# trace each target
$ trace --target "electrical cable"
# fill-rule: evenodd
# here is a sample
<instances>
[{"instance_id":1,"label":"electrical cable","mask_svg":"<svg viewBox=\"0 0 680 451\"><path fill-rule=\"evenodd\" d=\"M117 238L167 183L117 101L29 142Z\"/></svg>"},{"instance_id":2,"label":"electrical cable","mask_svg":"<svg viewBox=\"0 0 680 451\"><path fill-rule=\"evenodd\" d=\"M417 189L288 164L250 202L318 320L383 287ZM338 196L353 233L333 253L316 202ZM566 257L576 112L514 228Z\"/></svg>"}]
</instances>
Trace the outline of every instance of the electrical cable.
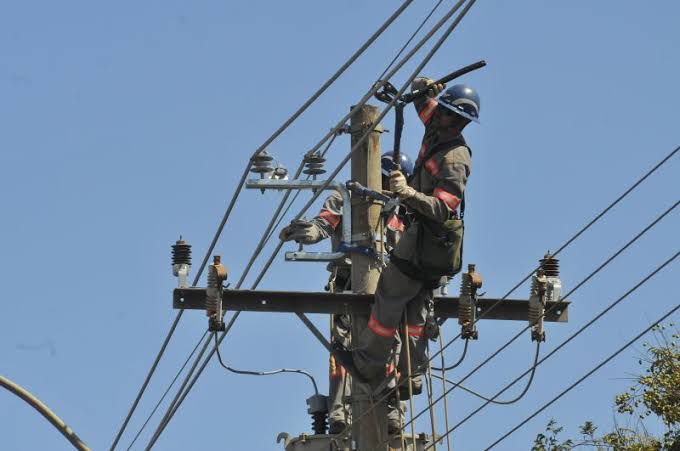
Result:
<instances>
[{"instance_id":1,"label":"electrical cable","mask_svg":"<svg viewBox=\"0 0 680 451\"><path fill-rule=\"evenodd\" d=\"M399 97L441 46L469 10L476 0L470 0L461 13L452 23L433 47L395 97L387 106L375 122L379 123L394 105ZM146 449L151 449L164 429L195 383L214 353L214 348L206 358L186 390L181 389L176 396L171 409L167 411L166 415L158 427ZM462 5L466 0L459 0L451 9L433 28L390 72L388 78L398 71L431 37ZM370 127L353 147L348 155L331 175L326 184L330 183L349 160L351 156L368 137L374 128ZM284 243L280 241L269 260L254 283L253 288L258 285ZM324 187L322 186L312 197L295 219L299 219L317 198ZM358 105L363 105L382 86L378 82L362 99ZM350 117L351 113L343 118L338 124L327 136L332 136ZM228 326L232 325L241 313L236 311ZM220 335L219 344L226 336L227 330ZM309 152L315 152L320 147L321 142ZM196 364L202 356L202 351L196 359ZM194 366L189 376L193 373ZM204 346L203 351L208 347ZM188 376L185 381L189 380Z\"/></svg>"},{"instance_id":2,"label":"electrical cable","mask_svg":"<svg viewBox=\"0 0 680 451\"><path fill-rule=\"evenodd\" d=\"M680 199L671 206L616 252L601 264L598 267L566 294L561 299L566 299L578 290L628 248L663 219L680 204ZM503 351L526 331L533 326L527 325L518 333L459 381L459 384L463 382ZM435 402L435 404L457 387L455 385L438 398ZM543 317L552 311L559 304L555 304L544 312ZM426 411L424 410L415 416L415 420Z\"/></svg>"},{"instance_id":3,"label":"electrical cable","mask_svg":"<svg viewBox=\"0 0 680 451\"><path fill-rule=\"evenodd\" d=\"M281 210L291 192L289 191L285 194L274 214L262 237L260 242L253 253L247 266L244 270L244 274L235 288L240 288L244 278L250 270L255 259L261 250L267 243L293 203L300 193L299 189L296 194L282 214L278 215ZM130 445L131 447L144 429L178 378L190 359L196 351L207 335L209 331L205 331L199 340L186 361L179 370L157 404L140 429ZM327 153L331 146L337 135L335 135L330 139L328 144L321 154L323 157ZM298 178L305 164L301 164L293 178ZM274 224L278 216L278 223Z\"/></svg>"},{"instance_id":4,"label":"electrical cable","mask_svg":"<svg viewBox=\"0 0 680 451\"><path fill-rule=\"evenodd\" d=\"M627 189L615 200L611 203L557 249L558 250L552 254L552 258L558 255L586 231L604 216L615 206L619 203L639 186L643 182L660 168L676 154L680 151L680 146L678 146L667 155ZM493 310L525 282L529 279L534 272L540 268L536 267L516 284L488 309L478 316L475 323L482 319ZM449 341L439 352L443 352L448 346L462 336L459 334ZM436 357L436 353L433 357Z\"/></svg>"},{"instance_id":5,"label":"electrical cable","mask_svg":"<svg viewBox=\"0 0 680 451\"><path fill-rule=\"evenodd\" d=\"M446 382L458 387L468 393L485 401L499 405L510 405L516 403L524 397L528 391L534 379L536 369L538 365L540 346L540 342L537 342L534 360L531 370L529 378L525 387L517 396L509 400L497 401L493 398L486 397L477 392L451 380L446 379ZM435 377L442 380L441 376L433 375Z\"/></svg>"},{"instance_id":6,"label":"electrical cable","mask_svg":"<svg viewBox=\"0 0 680 451\"><path fill-rule=\"evenodd\" d=\"M401 48L378 78L380 81L389 70L420 31L435 12L438 8L443 2L443 0L439 0L421 23L417 28L412 34L407 41Z\"/></svg>"},{"instance_id":7,"label":"electrical cable","mask_svg":"<svg viewBox=\"0 0 680 451\"><path fill-rule=\"evenodd\" d=\"M191 359L202 342L203 337L196 345L191 352L169 385L164 392L160 399L156 404L140 428L135 435L132 441L128 446L127 451L131 451L130 450L139 437L166 397L188 363Z\"/></svg>"},{"instance_id":8,"label":"electrical cable","mask_svg":"<svg viewBox=\"0 0 680 451\"><path fill-rule=\"evenodd\" d=\"M266 376L287 373L295 373L303 375L310 379L316 396L319 394L317 383L312 375L308 371L301 369L294 369L282 368L270 371L257 371L239 370L228 366L223 362L217 341L216 334L214 337L216 348L216 355L221 366L226 370L235 374L255 376Z\"/></svg>"},{"instance_id":9,"label":"electrical cable","mask_svg":"<svg viewBox=\"0 0 680 451\"><path fill-rule=\"evenodd\" d=\"M450 366L443 368L444 371L449 371L458 367L463 362L466 357L467 351L468 349L469 339L465 339L464 348L462 353L458 361ZM432 369L438 371L442 371L442 368L436 367L432 367ZM441 354L442 356L442 361L443 359L443 354ZM430 361L432 360L430 357Z\"/></svg>"},{"instance_id":10,"label":"electrical cable","mask_svg":"<svg viewBox=\"0 0 680 451\"><path fill-rule=\"evenodd\" d=\"M677 305L645 329L592 369L572 384L551 400L538 409L524 420L485 449L487 451L495 446L524 425L571 390L580 384L586 379L616 357L622 352L673 314L680 308L680 304Z\"/></svg>"},{"instance_id":11,"label":"electrical cable","mask_svg":"<svg viewBox=\"0 0 680 451\"><path fill-rule=\"evenodd\" d=\"M566 300L570 295L574 293L634 243L663 219L680 204L679 200L659 216L622 247L600 265L570 291L561 298ZM517 334L478 365L455 385L444 393L434 401L434 405L445 398L453 390L461 384L482 367L508 347L527 330L532 326L528 325L521 330ZM419 417L431 407L429 406L414 416L413 421ZM544 312L543 316L549 313L560 304L555 304ZM408 379L404 379L398 383L396 389ZM388 397L389 393L382 398L379 402Z\"/></svg>"},{"instance_id":12,"label":"electrical cable","mask_svg":"<svg viewBox=\"0 0 680 451\"><path fill-rule=\"evenodd\" d=\"M342 66L301 106L252 154L251 158L257 155L276 139L346 71L358 58L401 14L414 0L405 0L397 9ZM184 311L180 309L162 345L160 350L151 367L139 392L109 450L113 451L117 445L154 373ZM250 169L250 161L248 161L237 187L202 262L193 285L197 283L228 219L234 207Z\"/></svg>"}]
</instances>

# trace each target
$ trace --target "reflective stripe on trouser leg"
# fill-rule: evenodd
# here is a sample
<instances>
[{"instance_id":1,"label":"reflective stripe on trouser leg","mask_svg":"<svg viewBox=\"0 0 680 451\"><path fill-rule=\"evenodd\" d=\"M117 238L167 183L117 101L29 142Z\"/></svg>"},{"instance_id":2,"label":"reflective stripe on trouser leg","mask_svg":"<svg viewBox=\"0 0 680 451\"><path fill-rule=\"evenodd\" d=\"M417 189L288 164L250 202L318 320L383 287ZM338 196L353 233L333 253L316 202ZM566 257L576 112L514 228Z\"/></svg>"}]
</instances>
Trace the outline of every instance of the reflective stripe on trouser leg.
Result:
<instances>
[{"instance_id":1,"label":"reflective stripe on trouser leg","mask_svg":"<svg viewBox=\"0 0 680 451\"><path fill-rule=\"evenodd\" d=\"M328 400L329 420L331 423L340 421L348 423L347 414L351 406L345 404L344 398L351 395L351 377L343 366L338 363L331 354L329 357L329 396ZM349 332L337 322L334 314L331 321L331 342L339 341L346 347L350 346Z\"/></svg>"},{"instance_id":2,"label":"reflective stripe on trouser leg","mask_svg":"<svg viewBox=\"0 0 680 451\"><path fill-rule=\"evenodd\" d=\"M414 392L420 392L422 385L422 379L421 375L425 373L425 368L419 369L421 365L426 363L427 338L424 334L424 330L427 314L427 305L433 294L432 289L422 288L417 297L408 303L406 313L408 325L409 341L411 357L411 366L413 373L412 383L414 387ZM398 361L398 369L402 375L407 374L407 367L405 347L403 344Z\"/></svg>"},{"instance_id":3,"label":"reflective stripe on trouser leg","mask_svg":"<svg viewBox=\"0 0 680 451\"><path fill-rule=\"evenodd\" d=\"M409 278L398 270L393 264L389 263L381 274L375 296L375 302L371 311L371 326L363 331L354 345L354 362L360 372L369 379L381 380L384 376L384 369L387 362L395 339L394 333L399 325L402 314L407 304L421 293L422 282Z\"/></svg>"}]
</instances>

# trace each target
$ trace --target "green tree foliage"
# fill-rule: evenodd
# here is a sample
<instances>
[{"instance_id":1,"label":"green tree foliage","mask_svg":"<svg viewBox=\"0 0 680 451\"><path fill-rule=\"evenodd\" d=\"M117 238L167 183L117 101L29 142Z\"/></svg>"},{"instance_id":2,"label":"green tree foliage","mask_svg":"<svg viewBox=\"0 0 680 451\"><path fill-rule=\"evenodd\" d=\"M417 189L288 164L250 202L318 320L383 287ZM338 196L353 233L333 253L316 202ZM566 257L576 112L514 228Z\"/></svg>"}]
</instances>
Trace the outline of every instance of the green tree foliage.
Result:
<instances>
[{"instance_id":1,"label":"green tree foliage","mask_svg":"<svg viewBox=\"0 0 680 451\"><path fill-rule=\"evenodd\" d=\"M597 432L597 426L587 420L580 428L580 438L561 441L558 437L563 430L555 420L550 420L544 433L537 434L531 451L569 451L578 447L584 447L595 450L632 451L680 451L680 347L678 343L680 334L673 324L666 326L660 326L655 329L655 343L643 343L644 356L637 361L645 371L634 379L634 383L626 392L616 396L614 402L617 412L637 420L639 426L633 429L616 425L613 431L600 436ZM664 424L666 431L662 437L654 437L644 430L642 421L650 417L657 419Z\"/></svg>"}]
</instances>

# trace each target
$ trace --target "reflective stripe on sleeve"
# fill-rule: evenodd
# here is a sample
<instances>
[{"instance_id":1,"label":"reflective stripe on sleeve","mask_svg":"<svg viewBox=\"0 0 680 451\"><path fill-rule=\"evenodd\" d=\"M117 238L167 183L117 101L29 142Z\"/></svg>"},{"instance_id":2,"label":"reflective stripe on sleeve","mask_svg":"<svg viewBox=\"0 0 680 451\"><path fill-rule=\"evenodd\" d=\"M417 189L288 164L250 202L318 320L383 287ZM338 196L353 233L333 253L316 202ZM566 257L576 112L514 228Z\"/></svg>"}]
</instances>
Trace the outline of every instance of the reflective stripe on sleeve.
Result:
<instances>
[{"instance_id":1,"label":"reflective stripe on sleeve","mask_svg":"<svg viewBox=\"0 0 680 451\"><path fill-rule=\"evenodd\" d=\"M394 337L396 330L395 328L389 328L382 325L371 315L368 324L369 329L379 336L386 338L390 338Z\"/></svg>"},{"instance_id":2,"label":"reflective stripe on sleeve","mask_svg":"<svg viewBox=\"0 0 680 451\"><path fill-rule=\"evenodd\" d=\"M425 124L430 120L434 112L438 105L437 101L435 99L429 98L422 108L418 114L421 121Z\"/></svg>"},{"instance_id":3,"label":"reflective stripe on sleeve","mask_svg":"<svg viewBox=\"0 0 680 451\"><path fill-rule=\"evenodd\" d=\"M431 158L425 162L424 166L427 171L434 177L435 177L439 174L440 170L440 168L437 162L434 158Z\"/></svg>"},{"instance_id":4,"label":"reflective stripe on sleeve","mask_svg":"<svg viewBox=\"0 0 680 451\"><path fill-rule=\"evenodd\" d=\"M441 200L452 210L456 210L456 209L460 203L460 199L456 196L446 191L441 188L434 188L433 196Z\"/></svg>"},{"instance_id":5,"label":"reflective stripe on sleeve","mask_svg":"<svg viewBox=\"0 0 680 451\"><path fill-rule=\"evenodd\" d=\"M318 217L328 222L333 229L337 228L337 227L341 220L342 216L334 213L326 209L322 209L319 214Z\"/></svg>"}]
</instances>

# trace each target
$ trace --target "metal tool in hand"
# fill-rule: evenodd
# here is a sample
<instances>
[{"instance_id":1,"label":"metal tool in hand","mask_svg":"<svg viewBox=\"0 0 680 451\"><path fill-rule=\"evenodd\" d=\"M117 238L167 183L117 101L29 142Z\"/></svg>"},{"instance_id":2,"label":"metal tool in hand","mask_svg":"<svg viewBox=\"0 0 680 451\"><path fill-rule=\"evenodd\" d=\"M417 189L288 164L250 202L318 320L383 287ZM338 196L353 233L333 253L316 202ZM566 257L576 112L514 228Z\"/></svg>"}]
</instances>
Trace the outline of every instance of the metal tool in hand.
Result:
<instances>
[{"instance_id":1,"label":"metal tool in hand","mask_svg":"<svg viewBox=\"0 0 680 451\"><path fill-rule=\"evenodd\" d=\"M347 181L345 185L350 192L363 198L370 199L384 203L383 212L391 212L398 206L402 205L398 198L390 196L382 192L376 191L365 187L358 182L354 181Z\"/></svg>"},{"instance_id":2,"label":"metal tool in hand","mask_svg":"<svg viewBox=\"0 0 680 451\"><path fill-rule=\"evenodd\" d=\"M427 95L428 87L401 95L398 99L394 106L395 110L395 128L393 152L393 170L400 170L400 147L401 139L404 123L404 108L406 104L423 97ZM457 70L433 82L433 84L445 84L468 73L483 67L487 64L484 60L481 60ZM382 102L389 103L393 101L399 91L388 81L382 81L383 85L382 89L375 93L375 97Z\"/></svg>"}]
</instances>

